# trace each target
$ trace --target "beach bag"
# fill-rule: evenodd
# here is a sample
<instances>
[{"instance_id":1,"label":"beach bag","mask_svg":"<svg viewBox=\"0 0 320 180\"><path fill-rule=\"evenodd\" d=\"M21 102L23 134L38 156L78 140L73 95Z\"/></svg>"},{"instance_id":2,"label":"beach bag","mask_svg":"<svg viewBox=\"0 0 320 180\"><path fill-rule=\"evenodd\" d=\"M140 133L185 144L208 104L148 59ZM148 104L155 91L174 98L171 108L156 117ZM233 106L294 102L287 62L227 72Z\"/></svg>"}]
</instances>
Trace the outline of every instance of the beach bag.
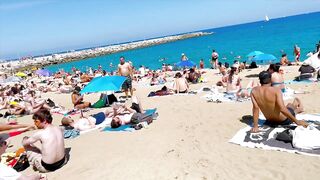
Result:
<instances>
[{"instance_id":1,"label":"beach bag","mask_svg":"<svg viewBox=\"0 0 320 180\"><path fill-rule=\"evenodd\" d=\"M19 159L15 165L13 166L13 170L14 169L18 172L20 172L28 168L30 165L28 161L27 155L26 154L22 154L19 158Z\"/></svg>"},{"instance_id":2,"label":"beach bag","mask_svg":"<svg viewBox=\"0 0 320 180\"><path fill-rule=\"evenodd\" d=\"M51 99L47 99L46 102L48 105L48 106L53 107L55 106L55 104Z\"/></svg>"}]
</instances>

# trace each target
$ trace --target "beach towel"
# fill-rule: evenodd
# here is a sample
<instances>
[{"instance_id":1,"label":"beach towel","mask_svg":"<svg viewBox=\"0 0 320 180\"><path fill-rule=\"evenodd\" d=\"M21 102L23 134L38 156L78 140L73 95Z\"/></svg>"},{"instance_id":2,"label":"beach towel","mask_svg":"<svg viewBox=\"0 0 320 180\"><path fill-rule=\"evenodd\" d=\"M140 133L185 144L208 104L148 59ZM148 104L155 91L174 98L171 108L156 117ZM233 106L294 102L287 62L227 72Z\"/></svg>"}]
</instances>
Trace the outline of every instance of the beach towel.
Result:
<instances>
[{"instance_id":1,"label":"beach towel","mask_svg":"<svg viewBox=\"0 0 320 180\"><path fill-rule=\"evenodd\" d=\"M236 135L228 142L251 148L260 148L266 150L274 150L292 153L296 153L301 154L313 156L320 156L320 149L314 148L316 149L312 149L300 148L304 146L295 146L294 143L298 140L294 135L291 143L287 143L283 141L277 140L277 136L285 131L289 128L293 134L298 131L301 127L297 127L293 124L288 126L278 127L272 127L264 125L266 119L261 115L259 118L260 132L256 133L251 133L252 125L239 130ZM302 115L297 115L297 119L302 120L300 119L308 118L307 121L310 124L308 128L316 127L319 131L320 127L319 125L320 123L320 116L316 114L300 114ZM313 138L320 139L320 133L316 133L312 133ZM310 147L310 141L309 144L304 143L303 145ZM314 142L316 148L318 142ZM303 142L305 142L305 138L299 138L304 139ZM315 134L318 136L314 137Z\"/></svg>"},{"instance_id":2,"label":"beach towel","mask_svg":"<svg viewBox=\"0 0 320 180\"><path fill-rule=\"evenodd\" d=\"M207 94L201 97L205 99L206 99L207 102L241 102L250 101L250 98L239 98L235 95L237 94L231 94L216 92L211 92Z\"/></svg>"},{"instance_id":3,"label":"beach towel","mask_svg":"<svg viewBox=\"0 0 320 180\"><path fill-rule=\"evenodd\" d=\"M315 83L318 81L315 79L308 79L299 81L295 80L290 80L283 82L286 84L308 84Z\"/></svg>"},{"instance_id":4,"label":"beach towel","mask_svg":"<svg viewBox=\"0 0 320 180\"><path fill-rule=\"evenodd\" d=\"M90 107L95 108L101 108L106 107L105 104L107 103L102 99L100 99Z\"/></svg>"}]
</instances>

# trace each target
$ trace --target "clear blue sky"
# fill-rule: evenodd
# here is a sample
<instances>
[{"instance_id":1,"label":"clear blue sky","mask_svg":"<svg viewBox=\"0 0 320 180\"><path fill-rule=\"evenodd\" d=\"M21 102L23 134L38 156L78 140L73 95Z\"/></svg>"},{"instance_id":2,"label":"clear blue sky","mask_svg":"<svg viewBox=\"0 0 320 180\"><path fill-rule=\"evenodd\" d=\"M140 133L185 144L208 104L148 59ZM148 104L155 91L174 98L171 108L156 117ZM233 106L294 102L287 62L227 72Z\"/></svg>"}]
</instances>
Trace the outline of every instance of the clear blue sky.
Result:
<instances>
[{"instance_id":1,"label":"clear blue sky","mask_svg":"<svg viewBox=\"0 0 320 180\"><path fill-rule=\"evenodd\" d=\"M85 0L0 0L0 59L4 59L44 53L88 47L141 39L178 33L186 32L254 21L262 20L266 14L271 18L286 16L311 12L320 11L320 1L314 0L197 0Z\"/></svg>"}]
</instances>

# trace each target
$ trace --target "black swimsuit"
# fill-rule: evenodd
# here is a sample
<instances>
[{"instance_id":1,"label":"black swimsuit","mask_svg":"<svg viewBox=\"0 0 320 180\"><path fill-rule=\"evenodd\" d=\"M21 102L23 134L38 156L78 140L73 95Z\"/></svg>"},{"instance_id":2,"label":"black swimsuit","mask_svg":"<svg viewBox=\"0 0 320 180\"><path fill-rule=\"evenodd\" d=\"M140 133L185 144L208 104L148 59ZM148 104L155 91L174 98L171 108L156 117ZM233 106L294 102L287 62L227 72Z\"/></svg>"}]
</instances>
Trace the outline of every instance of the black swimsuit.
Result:
<instances>
[{"instance_id":1,"label":"black swimsuit","mask_svg":"<svg viewBox=\"0 0 320 180\"><path fill-rule=\"evenodd\" d=\"M48 164L41 160L41 164L46 170L50 171L54 171L60 168L64 165L65 161L65 157L62 158L62 159L52 164Z\"/></svg>"}]
</instances>

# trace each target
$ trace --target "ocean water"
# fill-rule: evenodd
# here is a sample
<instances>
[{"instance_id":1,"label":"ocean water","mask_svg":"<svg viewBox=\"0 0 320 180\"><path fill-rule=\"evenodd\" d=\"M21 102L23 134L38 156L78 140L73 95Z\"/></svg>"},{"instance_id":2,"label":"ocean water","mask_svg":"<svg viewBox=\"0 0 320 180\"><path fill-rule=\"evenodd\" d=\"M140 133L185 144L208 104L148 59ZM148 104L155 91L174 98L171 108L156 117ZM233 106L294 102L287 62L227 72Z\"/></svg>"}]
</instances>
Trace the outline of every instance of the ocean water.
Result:
<instances>
[{"instance_id":1,"label":"ocean water","mask_svg":"<svg viewBox=\"0 0 320 180\"><path fill-rule=\"evenodd\" d=\"M110 62L116 67L119 62L119 57L123 56L128 60L132 61L135 67L143 65L152 69L156 69L161 67L162 63L171 64L179 61L182 53L186 54L188 58L198 64L200 59L204 59L206 67L209 67L209 62L212 50L215 49L219 54L219 61L232 63L237 56L241 56L241 62L247 59L246 55L252 51L256 50L275 55L279 61L282 53L287 53L289 60L293 61L293 48L296 43L301 49L301 60L307 59L306 54L311 51L315 51L315 44L319 42L320 38L320 12L273 19L267 22L262 21L244 24L205 30L201 30L214 33L211 35L189 39L133 50L77 61L56 65L46 67L54 72L60 69L69 71L73 66L85 71L88 67L97 68L100 63L107 71L116 70L109 67ZM165 58L165 60L160 62L160 58Z\"/></svg>"}]
</instances>

